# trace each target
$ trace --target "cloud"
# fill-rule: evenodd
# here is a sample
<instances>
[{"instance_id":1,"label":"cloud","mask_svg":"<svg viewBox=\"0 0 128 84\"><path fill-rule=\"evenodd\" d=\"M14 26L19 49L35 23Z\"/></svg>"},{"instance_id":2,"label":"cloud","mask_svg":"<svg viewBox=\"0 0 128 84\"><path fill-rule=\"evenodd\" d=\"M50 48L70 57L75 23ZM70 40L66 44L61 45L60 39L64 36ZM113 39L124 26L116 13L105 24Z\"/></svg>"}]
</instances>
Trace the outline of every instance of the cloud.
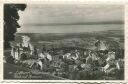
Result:
<instances>
[{"instance_id":1,"label":"cloud","mask_svg":"<svg viewBox=\"0 0 128 84\"><path fill-rule=\"evenodd\" d=\"M35 4L28 4L28 5L25 11L21 13L20 14L21 17L19 22L21 26L25 26L20 30L28 30L24 28L29 28L29 31L32 31L30 30L33 26L35 27L40 26L40 28L50 28L48 27L42 27L45 26L60 26L59 28L64 28L62 27L61 26L70 26L71 28L71 25L94 25L111 24L123 24L124 22L124 7L121 5L100 5L96 4L94 5L80 4L82 5L76 4L42 4L39 5Z\"/></svg>"},{"instance_id":2,"label":"cloud","mask_svg":"<svg viewBox=\"0 0 128 84\"><path fill-rule=\"evenodd\" d=\"M111 21L123 21L124 19L124 13L123 6L119 5L104 5L106 6L102 5L75 5L77 4L71 5L45 5L47 4L43 5L38 5L34 4L32 5L28 5L25 11L22 16L22 21L20 21L26 24L32 23L35 24L33 23L37 24L40 23L44 24L53 23L75 23L84 22L82 23L91 22L100 22L104 21L102 22L108 21L106 22Z\"/></svg>"}]
</instances>

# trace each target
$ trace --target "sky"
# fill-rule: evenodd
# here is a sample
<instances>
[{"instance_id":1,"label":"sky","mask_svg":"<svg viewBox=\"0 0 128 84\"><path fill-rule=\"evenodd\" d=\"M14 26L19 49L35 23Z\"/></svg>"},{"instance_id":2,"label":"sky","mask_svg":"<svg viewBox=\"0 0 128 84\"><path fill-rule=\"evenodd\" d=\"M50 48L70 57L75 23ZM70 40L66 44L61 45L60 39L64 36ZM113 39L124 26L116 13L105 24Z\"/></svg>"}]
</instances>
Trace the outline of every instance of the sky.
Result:
<instances>
[{"instance_id":1,"label":"sky","mask_svg":"<svg viewBox=\"0 0 128 84\"><path fill-rule=\"evenodd\" d=\"M20 18L19 23L22 26L20 27L22 28L18 29L18 33L71 33L88 32L96 31L113 30L118 30L123 29L124 13L124 7L120 5L102 5L94 4L96 5L78 4L40 4L28 4L26 9L24 10L26 11L19 11Z\"/></svg>"}]
</instances>

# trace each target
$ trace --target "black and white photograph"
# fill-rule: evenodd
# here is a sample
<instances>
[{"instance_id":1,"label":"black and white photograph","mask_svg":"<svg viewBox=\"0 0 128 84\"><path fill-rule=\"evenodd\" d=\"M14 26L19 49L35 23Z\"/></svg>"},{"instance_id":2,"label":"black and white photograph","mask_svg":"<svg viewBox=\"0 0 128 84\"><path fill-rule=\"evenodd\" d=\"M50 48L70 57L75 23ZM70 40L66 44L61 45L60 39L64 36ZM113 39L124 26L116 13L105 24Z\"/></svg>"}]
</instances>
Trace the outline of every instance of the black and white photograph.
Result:
<instances>
[{"instance_id":1,"label":"black and white photograph","mask_svg":"<svg viewBox=\"0 0 128 84\"><path fill-rule=\"evenodd\" d=\"M125 43L124 24L124 5L104 4L40 4L28 4L24 3L20 4L12 3L5 3L3 9L4 14L3 21L4 19L3 26L4 37L3 47L4 45L3 54L4 52L3 61L3 79L5 80L9 79L10 80L65 80L124 80L124 76L125 69L124 65L125 61L124 59L125 55L124 50L125 52L124 41Z\"/></svg>"}]
</instances>

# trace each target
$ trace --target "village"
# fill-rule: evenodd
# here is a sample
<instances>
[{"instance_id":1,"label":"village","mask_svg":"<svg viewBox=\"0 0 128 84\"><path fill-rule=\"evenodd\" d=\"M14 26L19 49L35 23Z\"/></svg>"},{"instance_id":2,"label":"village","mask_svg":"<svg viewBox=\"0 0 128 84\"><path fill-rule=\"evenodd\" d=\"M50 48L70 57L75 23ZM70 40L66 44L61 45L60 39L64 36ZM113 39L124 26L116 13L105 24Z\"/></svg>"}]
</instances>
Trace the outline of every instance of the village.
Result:
<instances>
[{"instance_id":1,"label":"village","mask_svg":"<svg viewBox=\"0 0 128 84\"><path fill-rule=\"evenodd\" d=\"M33 45L30 41L30 37L24 35L23 37L22 35L22 42L20 43L16 43L11 46L10 56L4 58L5 63L8 63L13 64L18 66L27 68L33 70L38 71L45 72L54 76L56 76L68 79L75 80L96 80L94 79L102 80L100 79L108 80L113 79L113 80L117 79L121 79L122 76L123 78L124 62L123 58L119 57L117 57L117 53L118 54L124 53L120 51L122 50L118 51L114 50L110 50L108 46L105 41L101 40L96 40L93 47L96 47L93 49L81 49L77 47L67 48L60 48L58 49L54 48L48 49L46 45L40 46L42 47L41 49Z\"/></svg>"}]
</instances>

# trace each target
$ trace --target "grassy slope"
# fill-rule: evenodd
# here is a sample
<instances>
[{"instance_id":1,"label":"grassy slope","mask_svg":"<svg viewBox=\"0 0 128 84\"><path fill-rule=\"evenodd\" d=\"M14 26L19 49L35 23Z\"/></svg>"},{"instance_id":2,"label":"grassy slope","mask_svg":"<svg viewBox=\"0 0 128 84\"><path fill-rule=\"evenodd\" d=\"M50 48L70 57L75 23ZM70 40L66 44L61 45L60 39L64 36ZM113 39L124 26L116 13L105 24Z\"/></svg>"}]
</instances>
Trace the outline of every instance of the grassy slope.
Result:
<instances>
[{"instance_id":1,"label":"grassy slope","mask_svg":"<svg viewBox=\"0 0 128 84\"><path fill-rule=\"evenodd\" d=\"M36 71L31 71L31 70L26 68L17 66L12 64L6 63L4 63L4 79L23 79L27 80L31 78L15 78L14 75L17 71L19 72L23 71L24 73L27 72L31 72L31 75L34 76L32 77L37 76L34 78L31 79L35 79L39 80L37 79L46 80L66 80L64 78L53 76L47 73L37 71L35 72Z\"/></svg>"}]
</instances>

